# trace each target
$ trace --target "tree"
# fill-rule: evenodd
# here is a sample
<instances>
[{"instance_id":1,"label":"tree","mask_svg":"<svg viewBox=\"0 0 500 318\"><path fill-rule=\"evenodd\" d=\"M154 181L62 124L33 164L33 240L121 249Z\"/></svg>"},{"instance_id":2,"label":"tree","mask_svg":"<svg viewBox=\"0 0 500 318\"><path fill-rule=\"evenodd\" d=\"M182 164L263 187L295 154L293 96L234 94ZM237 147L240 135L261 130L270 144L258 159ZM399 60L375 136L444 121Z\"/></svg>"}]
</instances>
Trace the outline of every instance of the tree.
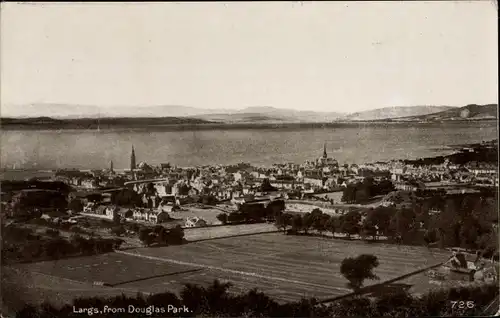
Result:
<instances>
[{"instance_id":1,"label":"tree","mask_svg":"<svg viewBox=\"0 0 500 318\"><path fill-rule=\"evenodd\" d=\"M53 237L60 237L60 231L56 229L55 229L47 228L49 229L45 229L47 230L45 231L48 236Z\"/></svg>"},{"instance_id":2,"label":"tree","mask_svg":"<svg viewBox=\"0 0 500 318\"><path fill-rule=\"evenodd\" d=\"M238 212L234 211L235 212L232 212L228 215L227 220L229 223L233 223L240 222L243 220L242 214Z\"/></svg>"},{"instance_id":3,"label":"tree","mask_svg":"<svg viewBox=\"0 0 500 318\"><path fill-rule=\"evenodd\" d=\"M120 206L129 207L138 207L143 205L143 203L140 195L134 191L130 189L122 189L121 191L117 193L114 197L113 203Z\"/></svg>"},{"instance_id":4,"label":"tree","mask_svg":"<svg viewBox=\"0 0 500 318\"><path fill-rule=\"evenodd\" d=\"M184 231L180 224L169 230L169 243L176 244L180 244L184 242Z\"/></svg>"},{"instance_id":5,"label":"tree","mask_svg":"<svg viewBox=\"0 0 500 318\"><path fill-rule=\"evenodd\" d=\"M337 228L338 218L334 217L330 217L325 226L326 230L330 232L334 237L335 233L335 232Z\"/></svg>"},{"instance_id":6,"label":"tree","mask_svg":"<svg viewBox=\"0 0 500 318\"><path fill-rule=\"evenodd\" d=\"M322 213L322 214L316 217L313 225L314 229L319 232L320 235L322 235L324 231L328 230L327 229L327 225L331 218L330 215Z\"/></svg>"},{"instance_id":7,"label":"tree","mask_svg":"<svg viewBox=\"0 0 500 318\"><path fill-rule=\"evenodd\" d=\"M372 188L374 187L374 178L370 176L364 178L362 184L360 188L364 191L364 193L368 198L374 195L372 192Z\"/></svg>"},{"instance_id":8,"label":"tree","mask_svg":"<svg viewBox=\"0 0 500 318\"><path fill-rule=\"evenodd\" d=\"M121 220L121 216L117 213L115 212L113 215L113 223L116 224L120 224Z\"/></svg>"},{"instance_id":9,"label":"tree","mask_svg":"<svg viewBox=\"0 0 500 318\"><path fill-rule=\"evenodd\" d=\"M283 229L284 234L286 234L286 232L287 228L291 225L292 215L287 213L284 213L276 218L275 225L279 230Z\"/></svg>"},{"instance_id":10,"label":"tree","mask_svg":"<svg viewBox=\"0 0 500 318\"><path fill-rule=\"evenodd\" d=\"M157 192L157 191L153 183L149 182L151 183L148 183L145 190L146 190L146 194L149 196L152 196L156 194Z\"/></svg>"},{"instance_id":11,"label":"tree","mask_svg":"<svg viewBox=\"0 0 500 318\"><path fill-rule=\"evenodd\" d=\"M407 242L414 238L415 231L417 228L415 222L416 217L414 211L411 209L399 209L396 213L391 219L390 228L391 233L396 237L401 238L402 242Z\"/></svg>"},{"instance_id":12,"label":"tree","mask_svg":"<svg viewBox=\"0 0 500 318\"><path fill-rule=\"evenodd\" d=\"M146 246L150 246L155 240L155 236L151 229L147 228L144 228L139 231L139 238L142 243Z\"/></svg>"},{"instance_id":13,"label":"tree","mask_svg":"<svg viewBox=\"0 0 500 318\"><path fill-rule=\"evenodd\" d=\"M302 218L302 228L306 235L308 232L312 227L314 223L314 218L312 214L312 213L307 212L309 213L304 214Z\"/></svg>"},{"instance_id":14,"label":"tree","mask_svg":"<svg viewBox=\"0 0 500 318\"><path fill-rule=\"evenodd\" d=\"M277 190L276 188L272 186L269 179L267 178L265 178L259 188L260 191L263 192L272 192Z\"/></svg>"},{"instance_id":15,"label":"tree","mask_svg":"<svg viewBox=\"0 0 500 318\"><path fill-rule=\"evenodd\" d=\"M377 207L377 208L369 210L366 217L365 222L370 222L374 226L378 227L378 232L386 235L390 234L389 227L390 229L390 223L391 219L396 212L394 208L388 207Z\"/></svg>"},{"instance_id":16,"label":"tree","mask_svg":"<svg viewBox=\"0 0 500 318\"><path fill-rule=\"evenodd\" d=\"M169 233L166 228L162 226L158 226L153 229L153 231L156 235L156 243L158 243L160 245L167 245L169 242Z\"/></svg>"},{"instance_id":17,"label":"tree","mask_svg":"<svg viewBox=\"0 0 500 318\"><path fill-rule=\"evenodd\" d=\"M361 235L364 237L371 236L375 241L377 238L377 228L376 226L371 220L365 219L361 227Z\"/></svg>"},{"instance_id":18,"label":"tree","mask_svg":"<svg viewBox=\"0 0 500 318\"><path fill-rule=\"evenodd\" d=\"M341 222L340 231L343 233L347 234L348 238L350 238L350 236L355 234L359 234L360 230L360 228L361 214L357 211L350 211L345 215L341 217Z\"/></svg>"},{"instance_id":19,"label":"tree","mask_svg":"<svg viewBox=\"0 0 500 318\"><path fill-rule=\"evenodd\" d=\"M363 254L355 258L347 258L342 261L340 270L342 275L350 282L347 285L355 291L358 291L363 285L364 279L380 279L372 272L379 264L377 257L373 255Z\"/></svg>"},{"instance_id":20,"label":"tree","mask_svg":"<svg viewBox=\"0 0 500 318\"><path fill-rule=\"evenodd\" d=\"M84 207L82 202L80 199L74 198L76 199L72 199L68 204L68 209L76 213L82 212Z\"/></svg>"},{"instance_id":21,"label":"tree","mask_svg":"<svg viewBox=\"0 0 500 318\"><path fill-rule=\"evenodd\" d=\"M283 200L272 200L268 205L266 209L266 217L269 217L274 218L282 214L286 207L285 205L285 201Z\"/></svg>"},{"instance_id":22,"label":"tree","mask_svg":"<svg viewBox=\"0 0 500 318\"><path fill-rule=\"evenodd\" d=\"M302 221L302 217L299 215L294 215L291 222L292 231L296 233L300 232L302 229L303 225Z\"/></svg>"},{"instance_id":23,"label":"tree","mask_svg":"<svg viewBox=\"0 0 500 318\"><path fill-rule=\"evenodd\" d=\"M223 224L227 224L228 220L228 215L225 213L221 213L216 216L216 218Z\"/></svg>"},{"instance_id":24,"label":"tree","mask_svg":"<svg viewBox=\"0 0 500 318\"><path fill-rule=\"evenodd\" d=\"M209 205L214 206L217 204L217 200L215 196L211 195L203 195L201 201L202 201L201 203L205 205Z\"/></svg>"},{"instance_id":25,"label":"tree","mask_svg":"<svg viewBox=\"0 0 500 318\"><path fill-rule=\"evenodd\" d=\"M343 202L348 203L352 203L356 201L356 186L351 184L348 184L343 190L343 194L341 200Z\"/></svg>"},{"instance_id":26,"label":"tree","mask_svg":"<svg viewBox=\"0 0 500 318\"><path fill-rule=\"evenodd\" d=\"M121 235L125 234L126 230L125 230L124 226L120 225L118 226L116 226L112 228L111 233L117 236L121 236Z\"/></svg>"}]
</instances>

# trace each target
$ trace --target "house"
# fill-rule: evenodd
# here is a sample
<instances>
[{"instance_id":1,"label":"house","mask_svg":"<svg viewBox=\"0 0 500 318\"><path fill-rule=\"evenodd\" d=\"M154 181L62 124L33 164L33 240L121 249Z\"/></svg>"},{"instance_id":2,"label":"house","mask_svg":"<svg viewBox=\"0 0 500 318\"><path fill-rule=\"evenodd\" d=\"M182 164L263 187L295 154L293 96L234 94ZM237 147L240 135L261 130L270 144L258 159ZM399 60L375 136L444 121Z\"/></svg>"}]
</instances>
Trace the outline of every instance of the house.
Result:
<instances>
[{"instance_id":1,"label":"house","mask_svg":"<svg viewBox=\"0 0 500 318\"><path fill-rule=\"evenodd\" d=\"M204 220L200 218L195 216L196 217L188 217L185 224L185 227L202 227L207 226L207 222Z\"/></svg>"},{"instance_id":2,"label":"house","mask_svg":"<svg viewBox=\"0 0 500 318\"><path fill-rule=\"evenodd\" d=\"M469 257L467 257L464 253L458 252L454 252L452 257L446 262L442 265L441 269L442 273L444 273L446 278L450 280L470 281L474 281L475 274L478 269L477 265L480 258L480 255L475 256L473 260Z\"/></svg>"},{"instance_id":3,"label":"house","mask_svg":"<svg viewBox=\"0 0 500 318\"><path fill-rule=\"evenodd\" d=\"M175 212L177 209L178 211L178 205L175 204L171 202L163 202L159 205L158 210L166 213Z\"/></svg>"},{"instance_id":4,"label":"house","mask_svg":"<svg viewBox=\"0 0 500 318\"><path fill-rule=\"evenodd\" d=\"M106 212L107 208L105 205L98 205L94 210L93 212L95 213L92 213L100 216L107 216Z\"/></svg>"},{"instance_id":5,"label":"house","mask_svg":"<svg viewBox=\"0 0 500 318\"><path fill-rule=\"evenodd\" d=\"M163 220L169 220L168 213L161 211L156 211L152 209L135 209L133 212L132 218L137 221L143 221L153 223L163 222Z\"/></svg>"},{"instance_id":6,"label":"house","mask_svg":"<svg viewBox=\"0 0 500 318\"><path fill-rule=\"evenodd\" d=\"M117 206L113 205L110 205L106 207L104 212L107 217L111 219L112 219L117 215L119 210L120 210Z\"/></svg>"},{"instance_id":7,"label":"house","mask_svg":"<svg viewBox=\"0 0 500 318\"><path fill-rule=\"evenodd\" d=\"M233 173L234 182L235 181L240 181L242 178L242 174L239 172L235 172L237 173Z\"/></svg>"},{"instance_id":8,"label":"house","mask_svg":"<svg viewBox=\"0 0 500 318\"><path fill-rule=\"evenodd\" d=\"M324 184L323 179L324 178L312 177L305 177L303 182L305 183L303 184L308 184L315 187L323 187Z\"/></svg>"}]
</instances>

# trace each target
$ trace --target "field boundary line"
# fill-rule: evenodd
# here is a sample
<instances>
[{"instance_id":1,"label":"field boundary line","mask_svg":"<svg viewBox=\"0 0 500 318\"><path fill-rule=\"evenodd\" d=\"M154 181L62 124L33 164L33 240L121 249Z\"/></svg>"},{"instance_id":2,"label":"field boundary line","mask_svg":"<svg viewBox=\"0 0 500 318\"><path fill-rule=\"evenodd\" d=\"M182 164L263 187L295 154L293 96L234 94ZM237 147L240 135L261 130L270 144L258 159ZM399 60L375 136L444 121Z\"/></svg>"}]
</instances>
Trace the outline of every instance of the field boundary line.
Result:
<instances>
[{"instance_id":1,"label":"field boundary line","mask_svg":"<svg viewBox=\"0 0 500 318\"><path fill-rule=\"evenodd\" d=\"M223 239L227 238L238 237L247 236L264 234L273 233L278 233L283 231L277 230L267 230L269 231L264 231L252 233L237 234L233 235L216 237L200 239L190 240L186 240L189 242L199 242L212 240Z\"/></svg>"},{"instance_id":2,"label":"field boundary line","mask_svg":"<svg viewBox=\"0 0 500 318\"><path fill-rule=\"evenodd\" d=\"M52 279L61 280L82 285L90 287L86 289L65 289L63 290L82 291L87 291L98 290L103 291L107 290L112 289L119 291L125 291L137 293L141 293L146 295L150 295L151 293L138 290L134 289L122 288L119 287L117 288L109 286L99 286L95 285L91 282L85 281L80 281L62 277L39 272L37 271L32 271L9 267L12 270L18 273L33 274L43 276ZM58 290L58 289L48 286L44 286L45 288L38 286L43 289Z\"/></svg>"},{"instance_id":3,"label":"field boundary line","mask_svg":"<svg viewBox=\"0 0 500 318\"><path fill-rule=\"evenodd\" d=\"M202 271L204 269L192 269L190 270L178 271L176 272L151 276L143 278L141 278L125 281L120 282L112 284L107 284L106 286L112 287L116 287L117 286L136 282L148 280L163 277L172 276L190 273Z\"/></svg>"},{"instance_id":4,"label":"field boundary line","mask_svg":"<svg viewBox=\"0 0 500 318\"><path fill-rule=\"evenodd\" d=\"M379 287L401 280L403 280L410 277L440 266L444 264L446 261L434 265L428 266L424 268L411 272L383 282L365 287L357 292L352 292L348 294L343 295L331 298L324 299L317 302L322 304L331 302L350 297L358 295L362 295L367 293Z\"/></svg>"},{"instance_id":5,"label":"field boundary line","mask_svg":"<svg viewBox=\"0 0 500 318\"><path fill-rule=\"evenodd\" d=\"M115 251L119 253L126 255L155 260L181 265L206 268L213 270L226 272L239 275L243 275L248 276L270 280L279 281L309 286L318 287L343 291L350 291L346 288L336 287L294 280L279 277L275 277L257 274L257 273L241 271L210 265L199 264L190 262L186 262L177 260L159 257L143 255L138 253L133 253L121 251Z\"/></svg>"}]
</instances>

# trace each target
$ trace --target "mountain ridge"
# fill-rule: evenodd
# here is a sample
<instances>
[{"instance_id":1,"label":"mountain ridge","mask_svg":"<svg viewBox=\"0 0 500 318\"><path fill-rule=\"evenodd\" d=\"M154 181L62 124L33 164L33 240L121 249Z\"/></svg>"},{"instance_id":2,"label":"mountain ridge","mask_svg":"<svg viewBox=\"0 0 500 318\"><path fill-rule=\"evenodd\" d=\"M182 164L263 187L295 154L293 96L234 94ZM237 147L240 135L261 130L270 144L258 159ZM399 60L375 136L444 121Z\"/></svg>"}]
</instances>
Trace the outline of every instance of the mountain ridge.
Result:
<instances>
[{"instance_id":1,"label":"mountain ridge","mask_svg":"<svg viewBox=\"0 0 500 318\"><path fill-rule=\"evenodd\" d=\"M456 107L450 106L433 106L420 105L416 106L400 106L377 108L377 109L354 113L346 115L346 116L340 119L344 120L361 121L368 120L381 120L393 118L398 118L403 117L424 115L432 113L435 113L455 108Z\"/></svg>"},{"instance_id":2,"label":"mountain ridge","mask_svg":"<svg viewBox=\"0 0 500 318\"><path fill-rule=\"evenodd\" d=\"M481 105L475 104L469 104L462 107L454 108L446 110L439 112L416 116L411 116L395 118L392 118L392 121L422 121L426 122L441 121L455 121L478 120L487 120L498 119L498 104L485 104Z\"/></svg>"},{"instance_id":3,"label":"mountain ridge","mask_svg":"<svg viewBox=\"0 0 500 318\"><path fill-rule=\"evenodd\" d=\"M348 114L336 112L325 112L277 108L270 106L252 106L241 109L232 110L224 109L207 109L178 105L164 105L133 107L102 107L86 105L46 104L31 104L25 107L11 107L2 105L0 113L1 118L19 119L48 118L52 120L79 120L83 119L90 120L110 118L123 119L127 118L131 120L135 118L141 122L147 117L153 122L159 118L179 118L192 119L190 123L201 122L213 122L230 124L241 123L249 124L256 123L313 123L371 121L386 121L390 120L403 121L447 120L447 117L458 119L488 119L497 118L496 111L496 104L486 104L487 108L478 108L482 105L471 104L463 107L445 106L406 106L384 107L376 109ZM463 112L464 107L469 107L466 116Z\"/></svg>"}]
</instances>

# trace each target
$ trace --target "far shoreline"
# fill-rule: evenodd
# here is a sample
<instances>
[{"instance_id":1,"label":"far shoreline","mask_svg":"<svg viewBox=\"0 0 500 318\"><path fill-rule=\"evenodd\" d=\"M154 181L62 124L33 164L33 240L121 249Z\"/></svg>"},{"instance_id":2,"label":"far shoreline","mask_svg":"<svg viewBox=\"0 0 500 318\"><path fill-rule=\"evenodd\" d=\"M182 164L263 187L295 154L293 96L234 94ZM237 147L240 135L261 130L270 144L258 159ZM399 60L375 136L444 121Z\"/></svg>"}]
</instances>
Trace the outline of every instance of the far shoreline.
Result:
<instances>
[{"instance_id":1,"label":"far shoreline","mask_svg":"<svg viewBox=\"0 0 500 318\"><path fill-rule=\"evenodd\" d=\"M231 130L254 129L306 129L329 128L353 128L370 126L374 127L421 126L430 126L441 125L446 126L476 124L497 125L497 120L488 119L486 120L457 120L426 122L410 121L387 121L383 120L371 121L354 121L315 123L216 123L182 124L148 125L143 123L122 125L117 123L116 125L97 125L93 124L86 127L69 124L62 125L42 124L16 124L18 123L7 124L3 123L0 130L9 131L53 131L57 130L64 131L90 131L101 132L126 130L127 131L173 131L214 130Z\"/></svg>"}]
</instances>

